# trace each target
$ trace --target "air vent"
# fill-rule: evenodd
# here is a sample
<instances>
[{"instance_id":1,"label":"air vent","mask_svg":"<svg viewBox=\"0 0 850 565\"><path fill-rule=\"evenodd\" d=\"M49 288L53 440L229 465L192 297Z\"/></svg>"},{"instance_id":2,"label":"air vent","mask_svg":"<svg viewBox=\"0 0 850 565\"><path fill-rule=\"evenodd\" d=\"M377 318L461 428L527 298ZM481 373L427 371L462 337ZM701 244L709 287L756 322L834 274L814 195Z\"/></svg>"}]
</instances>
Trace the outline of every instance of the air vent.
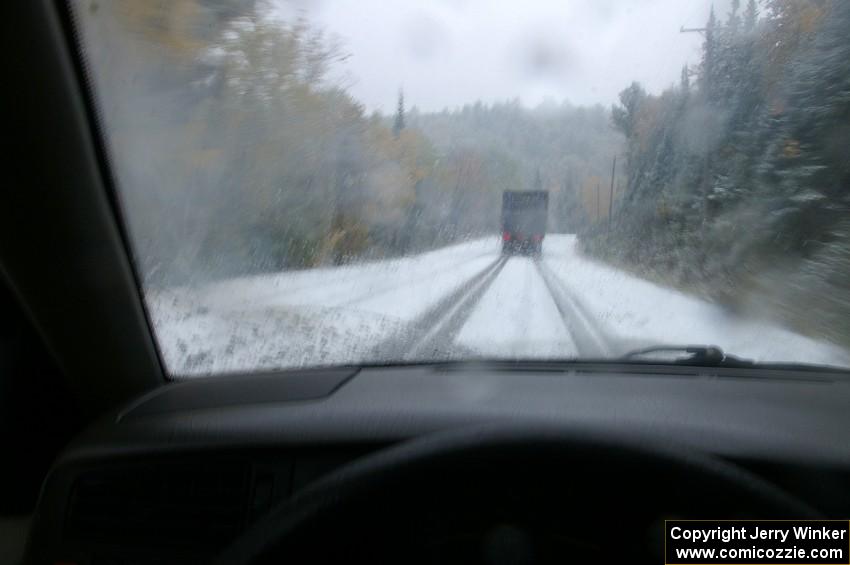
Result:
<instances>
[{"instance_id":1,"label":"air vent","mask_svg":"<svg viewBox=\"0 0 850 565\"><path fill-rule=\"evenodd\" d=\"M248 464L203 462L203 464L132 465L87 473L78 478L73 490L67 516L65 534L70 539L146 546L159 545L220 545L233 538L244 526L249 505L250 471Z\"/></svg>"}]
</instances>

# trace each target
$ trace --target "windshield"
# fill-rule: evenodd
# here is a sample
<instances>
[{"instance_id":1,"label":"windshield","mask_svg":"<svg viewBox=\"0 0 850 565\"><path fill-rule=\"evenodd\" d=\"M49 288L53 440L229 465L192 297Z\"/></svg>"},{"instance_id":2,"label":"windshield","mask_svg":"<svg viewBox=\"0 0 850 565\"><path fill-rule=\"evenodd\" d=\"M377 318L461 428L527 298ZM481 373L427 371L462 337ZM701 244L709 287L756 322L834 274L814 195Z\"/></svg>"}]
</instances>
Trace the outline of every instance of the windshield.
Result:
<instances>
[{"instance_id":1,"label":"windshield","mask_svg":"<svg viewBox=\"0 0 850 565\"><path fill-rule=\"evenodd\" d=\"M174 0L78 0L71 8L95 108L153 329L169 373L177 377L304 367L476 359L602 359L661 345L711 345L750 360L850 366L850 2L822 0L432 0L427 2L368 0Z\"/></svg>"}]
</instances>

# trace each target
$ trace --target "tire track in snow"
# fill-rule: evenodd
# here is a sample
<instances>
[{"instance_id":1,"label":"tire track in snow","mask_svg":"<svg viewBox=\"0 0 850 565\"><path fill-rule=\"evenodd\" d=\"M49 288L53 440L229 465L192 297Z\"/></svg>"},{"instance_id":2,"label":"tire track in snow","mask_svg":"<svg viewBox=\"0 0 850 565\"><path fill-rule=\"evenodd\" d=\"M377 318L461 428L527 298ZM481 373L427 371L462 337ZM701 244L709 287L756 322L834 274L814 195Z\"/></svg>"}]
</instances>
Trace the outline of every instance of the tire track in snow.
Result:
<instances>
[{"instance_id":1,"label":"tire track in snow","mask_svg":"<svg viewBox=\"0 0 850 565\"><path fill-rule=\"evenodd\" d=\"M577 348L580 357L597 358L607 358L612 356L612 351L615 349L606 335L597 325L592 316L587 313L580 303L542 260L536 260L535 265L558 309L560 315Z\"/></svg>"},{"instance_id":2,"label":"tire track in snow","mask_svg":"<svg viewBox=\"0 0 850 565\"><path fill-rule=\"evenodd\" d=\"M439 301L410 325L411 331L392 336L379 344L374 349L376 358L397 361L401 360L424 359L433 360L447 358L455 337L473 311L474 307L501 271L507 261L507 257L501 256L454 291Z\"/></svg>"},{"instance_id":3,"label":"tire track in snow","mask_svg":"<svg viewBox=\"0 0 850 565\"><path fill-rule=\"evenodd\" d=\"M479 302L455 340L456 346L461 346L472 352L475 358L507 358L511 359L534 358L558 358L578 356L578 348L558 311L557 305L547 286L535 267L535 259L528 257L512 257Z\"/></svg>"}]
</instances>

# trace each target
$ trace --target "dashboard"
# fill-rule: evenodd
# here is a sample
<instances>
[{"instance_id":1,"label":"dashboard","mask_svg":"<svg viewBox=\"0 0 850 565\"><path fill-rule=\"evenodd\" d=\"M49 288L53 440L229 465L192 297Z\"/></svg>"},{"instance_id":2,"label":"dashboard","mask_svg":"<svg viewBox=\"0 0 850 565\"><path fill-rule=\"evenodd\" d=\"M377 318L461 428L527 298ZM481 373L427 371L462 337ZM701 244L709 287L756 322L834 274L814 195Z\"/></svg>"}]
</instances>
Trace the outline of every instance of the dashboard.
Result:
<instances>
[{"instance_id":1,"label":"dashboard","mask_svg":"<svg viewBox=\"0 0 850 565\"><path fill-rule=\"evenodd\" d=\"M365 455L432 433L480 425L553 424L579 433L605 431L677 446L727 460L775 484L830 517L846 518L850 509L850 381L843 374L642 365L521 364L505 362L322 369L178 381L153 391L95 423L72 443L58 459L44 485L31 532L27 557L31 563L206 563L249 526L319 478Z\"/></svg>"}]
</instances>

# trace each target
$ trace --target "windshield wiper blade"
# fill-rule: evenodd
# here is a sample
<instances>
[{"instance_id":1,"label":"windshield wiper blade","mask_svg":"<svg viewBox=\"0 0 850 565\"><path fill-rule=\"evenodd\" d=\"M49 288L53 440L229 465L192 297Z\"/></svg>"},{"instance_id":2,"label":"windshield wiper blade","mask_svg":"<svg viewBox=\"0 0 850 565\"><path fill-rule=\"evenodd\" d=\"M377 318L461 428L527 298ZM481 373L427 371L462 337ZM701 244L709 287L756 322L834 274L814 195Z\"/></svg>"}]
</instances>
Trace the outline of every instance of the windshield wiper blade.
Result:
<instances>
[{"instance_id":1,"label":"windshield wiper blade","mask_svg":"<svg viewBox=\"0 0 850 565\"><path fill-rule=\"evenodd\" d=\"M686 365L720 367L751 367L755 365L754 361L726 354L720 347L699 345L684 346L668 345L661 345L632 350L621 356L621 360L631 360L642 357L649 357L649 360L658 360L658 355L653 358L653 354L666 353L680 354L683 356L664 361L678 365Z\"/></svg>"}]
</instances>

